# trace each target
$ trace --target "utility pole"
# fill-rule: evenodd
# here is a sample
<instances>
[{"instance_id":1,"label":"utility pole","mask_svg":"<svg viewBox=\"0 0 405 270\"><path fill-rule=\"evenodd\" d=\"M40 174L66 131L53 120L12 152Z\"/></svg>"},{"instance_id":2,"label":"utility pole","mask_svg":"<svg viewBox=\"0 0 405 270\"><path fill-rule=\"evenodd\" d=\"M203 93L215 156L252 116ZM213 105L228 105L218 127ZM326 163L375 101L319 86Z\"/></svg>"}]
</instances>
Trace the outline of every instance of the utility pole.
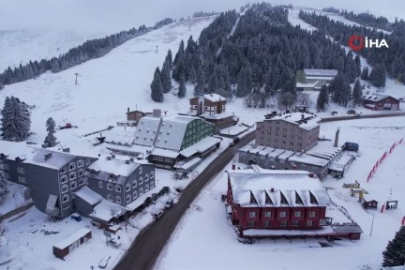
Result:
<instances>
[{"instance_id":1,"label":"utility pole","mask_svg":"<svg viewBox=\"0 0 405 270\"><path fill-rule=\"evenodd\" d=\"M374 211L371 225L370 232L370 236L372 236L373 225L374 223L375 213Z\"/></svg>"},{"instance_id":2,"label":"utility pole","mask_svg":"<svg viewBox=\"0 0 405 270\"><path fill-rule=\"evenodd\" d=\"M79 84L78 83L78 75L80 74L76 73L75 74L76 78L75 81L75 85Z\"/></svg>"}]
</instances>

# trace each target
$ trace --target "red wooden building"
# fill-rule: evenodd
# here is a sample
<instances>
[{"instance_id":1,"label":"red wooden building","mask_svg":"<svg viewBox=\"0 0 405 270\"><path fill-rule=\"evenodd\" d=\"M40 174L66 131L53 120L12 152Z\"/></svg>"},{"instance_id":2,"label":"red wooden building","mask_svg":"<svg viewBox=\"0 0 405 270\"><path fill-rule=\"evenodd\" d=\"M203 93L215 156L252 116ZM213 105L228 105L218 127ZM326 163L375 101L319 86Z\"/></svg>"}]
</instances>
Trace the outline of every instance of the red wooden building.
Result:
<instances>
[{"instance_id":1,"label":"red wooden building","mask_svg":"<svg viewBox=\"0 0 405 270\"><path fill-rule=\"evenodd\" d=\"M228 173L228 187L226 199L233 224L238 228L240 237L284 237L292 235L297 236L333 236L338 235L332 224L332 218L326 217L326 208L331 202L328 194L317 177L305 171L287 170L265 170L253 164L253 170L236 170ZM347 236L353 239L360 239L361 230L356 223L357 229L349 231L343 235L339 231L339 236Z\"/></svg>"},{"instance_id":2,"label":"red wooden building","mask_svg":"<svg viewBox=\"0 0 405 270\"><path fill-rule=\"evenodd\" d=\"M373 110L399 110L399 105L400 101L392 96L376 94L371 94L363 96L363 101L364 107Z\"/></svg>"}]
</instances>

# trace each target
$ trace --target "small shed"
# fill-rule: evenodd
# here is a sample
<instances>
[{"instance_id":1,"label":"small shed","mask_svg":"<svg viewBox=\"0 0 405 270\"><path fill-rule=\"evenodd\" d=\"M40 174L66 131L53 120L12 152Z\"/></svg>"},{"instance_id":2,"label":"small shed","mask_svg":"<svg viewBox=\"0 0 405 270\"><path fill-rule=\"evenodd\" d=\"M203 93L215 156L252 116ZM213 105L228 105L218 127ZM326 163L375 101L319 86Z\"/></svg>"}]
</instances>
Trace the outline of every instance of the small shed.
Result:
<instances>
[{"instance_id":1,"label":"small shed","mask_svg":"<svg viewBox=\"0 0 405 270\"><path fill-rule=\"evenodd\" d=\"M64 240L53 246L53 253L56 257L61 259L64 260L64 257L71 253L75 249L79 247L81 245L85 243L90 239L92 238L92 234L90 230L88 229L83 228L75 233Z\"/></svg>"},{"instance_id":2,"label":"small shed","mask_svg":"<svg viewBox=\"0 0 405 270\"><path fill-rule=\"evenodd\" d=\"M368 195L362 194L364 193L359 193L359 199L364 209L372 209L376 210L378 206L378 201L377 201L373 199Z\"/></svg>"}]
</instances>

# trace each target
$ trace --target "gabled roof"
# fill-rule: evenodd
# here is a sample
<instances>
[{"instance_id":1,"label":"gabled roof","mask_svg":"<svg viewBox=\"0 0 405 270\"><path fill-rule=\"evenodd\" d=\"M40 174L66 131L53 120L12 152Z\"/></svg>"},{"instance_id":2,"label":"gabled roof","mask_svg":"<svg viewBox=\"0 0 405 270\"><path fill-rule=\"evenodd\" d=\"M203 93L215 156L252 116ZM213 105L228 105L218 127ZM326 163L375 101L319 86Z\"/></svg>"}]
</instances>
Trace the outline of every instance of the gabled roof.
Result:
<instances>
[{"instance_id":1,"label":"gabled roof","mask_svg":"<svg viewBox=\"0 0 405 270\"><path fill-rule=\"evenodd\" d=\"M132 145L135 139L135 136L136 128L132 127L114 127L113 129L109 131L104 133L105 138L105 142L108 143L119 145L124 145L128 146Z\"/></svg>"},{"instance_id":2,"label":"gabled roof","mask_svg":"<svg viewBox=\"0 0 405 270\"><path fill-rule=\"evenodd\" d=\"M161 123L161 118L146 116L142 118L141 118L138 125L136 129L134 142L133 143L135 144L147 146L153 146L154 141L159 129L160 121Z\"/></svg>"},{"instance_id":3,"label":"gabled roof","mask_svg":"<svg viewBox=\"0 0 405 270\"><path fill-rule=\"evenodd\" d=\"M63 152L51 151L44 149L38 149L33 155L24 162L28 163L33 164L57 170L61 169L64 166L74 159L77 156L67 153ZM45 159L45 156L47 156L50 158Z\"/></svg>"},{"instance_id":4,"label":"gabled roof","mask_svg":"<svg viewBox=\"0 0 405 270\"><path fill-rule=\"evenodd\" d=\"M336 76L338 73L338 71L334 69L304 69L304 72L306 76Z\"/></svg>"},{"instance_id":5,"label":"gabled roof","mask_svg":"<svg viewBox=\"0 0 405 270\"><path fill-rule=\"evenodd\" d=\"M103 172L108 174L112 174L118 176L127 177L140 166L140 164L130 160L129 164L124 160L119 159L115 158L110 158L112 159L108 160L107 157L101 157L101 158L91 164L88 168L88 169L97 171L98 172Z\"/></svg>"},{"instance_id":6,"label":"gabled roof","mask_svg":"<svg viewBox=\"0 0 405 270\"><path fill-rule=\"evenodd\" d=\"M229 176L234 200L234 203L239 204L243 207L265 206L270 204L276 207L287 206L291 207L300 206L326 206L330 201L330 197L320 182L318 178L309 177L309 172L304 171L290 170L286 171L282 170L266 170L252 164L253 170L241 170L229 172ZM254 196L255 204L252 204L252 195Z\"/></svg>"},{"instance_id":7,"label":"gabled roof","mask_svg":"<svg viewBox=\"0 0 405 270\"><path fill-rule=\"evenodd\" d=\"M212 102L226 101L226 99L220 95L213 93L211 94L206 94L205 93L204 98Z\"/></svg>"},{"instance_id":8,"label":"gabled roof","mask_svg":"<svg viewBox=\"0 0 405 270\"><path fill-rule=\"evenodd\" d=\"M79 190L75 192L75 196L79 197L91 205L94 206L103 200L103 197L86 186L84 186Z\"/></svg>"},{"instance_id":9,"label":"gabled roof","mask_svg":"<svg viewBox=\"0 0 405 270\"><path fill-rule=\"evenodd\" d=\"M386 98L390 97L397 100L397 99L393 97L388 95L374 94L369 94L367 95L363 95L363 100L367 101L376 102L380 101Z\"/></svg>"},{"instance_id":10,"label":"gabled roof","mask_svg":"<svg viewBox=\"0 0 405 270\"><path fill-rule=\"evenodd\" d=\"M265 119L264 122L277 121L283 121L291 123L300 127L307 130L310 130L318 126L319 126L319 124L320 118L319 118L315 115L310 114L306 113L291 113L289 114L285 114L280 116L278 115L270 119ZM300 122L303 118L306 122Z\"/></svg>"}]
</instances>

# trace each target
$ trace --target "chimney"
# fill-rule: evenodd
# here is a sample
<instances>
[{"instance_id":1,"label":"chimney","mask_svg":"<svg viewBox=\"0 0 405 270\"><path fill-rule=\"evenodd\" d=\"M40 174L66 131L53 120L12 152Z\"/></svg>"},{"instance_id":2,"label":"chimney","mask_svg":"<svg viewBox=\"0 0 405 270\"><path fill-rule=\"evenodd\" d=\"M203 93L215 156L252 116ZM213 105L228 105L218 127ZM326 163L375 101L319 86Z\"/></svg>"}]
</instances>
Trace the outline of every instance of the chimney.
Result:
<instances>
[{"instance_id":1,"label":"chimney","mask_svg":"<svg viewBox=\"0 0 405 270\"><path fill-rule=\"evenodd\" d=\"M107 160L111 160L112 159L111 156L107 156L106 158Z\"/></svg>"},{"instance_id":2,"label":"chimney","mask_svg":"<svg viewBox=\"0 0 405 270\"><path fill-rule=\"evenodd\" d=\"M134 158L130 158L129 160L130 162L134 162Z\"/></svg>"},{"instance_id":3,"label":"chimney","mask_svg":"<svg viewBox=\"0 0 405 270\"><path fill-rule=\"evenodd\" d=\"M275 191L273 187L272 189L271 187L270 192L274 193L274 191Z\"/></svg>"},{"instance_id":4,"label":"chimney","mask_svg":"<svg viewBox=\"0 0 405 270\"><path fill-rule=\"evenodd\" d=\"M125 164L130 164L130 160L125 160Z\"/></svg>"},{"instance_id":5,"label":"chimney","mask_svg":"<svg viewBox=\"0 0 405 270\"><path fill-rule=\"evenodd\" d=\"M128 107L127 110L127 112L130 112L130 107Z\"/></svg>"},{"instance_id":6,"label":"chimney","mask_svg":"<svg viewBox=\"0 0 405 270\"><path fill-rule=\"evenodd\" d=\"M114 159L115 157L115 155L113 153L111 156L111 159Z\"/></svg>"},{"instance_id":7,"label":"chimney","mask_svg":"<svg viewBox=\"0 0 405 270\"><path fill-rule=\"evenodd\" d=\"M159 109L153 109L153 115L152 113L153 117L159 118L160 116L161 118L161 112L163 112Z\"/></svg>"},{"instance_id":8,"label":"chimney","mask_svg":"<svg viewBox=\"0 0 405 270\"><path fill-rule=\"evenodd\" d=\"M64 148L62 151L66 153L70 153L70 148Z\"/></svg>"},{"instance_id":9,"label":"chimney","mask_svg":"<svg viewBox=\"0 0 405 270\"><path fill-rule=\"evenodd\" d=\"M338 128L335 134L335 136L334 147L338 147L339 141L339 137L340 129Z\"/></svg>"}]
</instances>

